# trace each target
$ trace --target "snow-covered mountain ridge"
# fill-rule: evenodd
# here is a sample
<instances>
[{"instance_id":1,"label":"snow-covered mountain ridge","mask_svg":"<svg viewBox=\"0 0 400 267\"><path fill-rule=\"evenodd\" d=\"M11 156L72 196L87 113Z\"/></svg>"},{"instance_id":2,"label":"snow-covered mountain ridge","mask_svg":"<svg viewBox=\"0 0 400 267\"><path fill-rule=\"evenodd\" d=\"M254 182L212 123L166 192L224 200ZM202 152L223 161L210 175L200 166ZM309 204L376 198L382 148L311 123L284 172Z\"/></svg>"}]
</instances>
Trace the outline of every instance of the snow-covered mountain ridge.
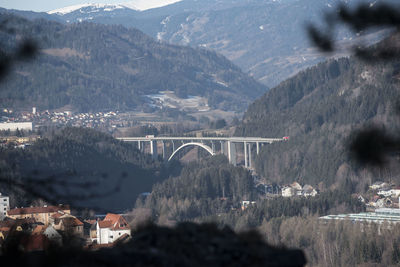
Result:
<instances>
[{"instance_id":1,"label":"snow-covered mountain ridge","mask_svg":"<svg viewBox=\"0 0 400 267\"><path fill-rule=\"evenodd\" d=\"M113 4L89 3L77 5L68 6L66 7L53 10L46 12L49 14L65 15L79 10L82 13L93 13L101 11L109 12L120 9L131 9L137 11L142 11L154 8L162 7L168 5L179 2L183 0L135 0L133 1L126 2L119 4Z\"/></svg>"},{"instance_id":2,"label":"snow-covered mountain ridge","mask_svg":"<svg viewBox=\"0 0 400 267\"><path fill-rule=\"evenodd\" d=\"M116 9L128 8L126 7L121 5L101 4L91 4L87 3L87 4L74 5L46 12L49 14L65 15L72 12L79 10L83 8L89 8L93 10L97 10L101 9L104 11L112 11ZM97 11L93 11L91 12L95 12Z\"/></svg>"}]
</instances>

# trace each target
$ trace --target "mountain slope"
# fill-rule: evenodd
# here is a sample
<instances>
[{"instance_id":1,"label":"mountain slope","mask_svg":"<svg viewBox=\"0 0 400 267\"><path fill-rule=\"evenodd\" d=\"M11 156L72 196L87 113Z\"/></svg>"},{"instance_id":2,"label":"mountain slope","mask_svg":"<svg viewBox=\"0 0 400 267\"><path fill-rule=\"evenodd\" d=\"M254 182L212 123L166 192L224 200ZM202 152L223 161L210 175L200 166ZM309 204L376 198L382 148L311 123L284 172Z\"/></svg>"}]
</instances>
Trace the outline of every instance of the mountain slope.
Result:
<instances>
[{"instance_id":1,"label":"mountain slope","mask_svg":"<svg viewBox=\"0 0 400 267\"><path fill-rule=\"evenodd\" d=\"M294 180L315 185L322 182L327 186L336 185L347 178L351 178L364 185L379 178L379 176L361 179L358 170L348 157L348 149L346 145L350 134L356 129L369 124L383 125L387 130L398 131L398 119L396 115L395 108L400 97L400 86L399 79L400 67L399 60L385 63L379 62L367 64L353 57L327 61L302 72L290 79L283 82L277 87L272 89L250 106L244 117L242 125L236 131L237 135L274 137L289 135L291 141L269 145L264 147L256 163L258 172L270 180L282 182L290 182ZM400 44L399 35L395 35L385 41ZM391 181L400 182L397 176ZM379 179L390 179L383 176Z\"/></svg>"},{"instance_id":2,"label":"mountain slope","mask_svg":"<svg viewBox=\"0 0 400 267\"><path fill-rule=\"evenodd\" d=\"M0 148L2 178L6 177L14 182L22 181L33 195L16 194L15 205L25 206L38 197L34 194L39 193L56 204L65 203L77 207L87 207L118 212L132 208L138 196L144 192L149 192L155 183L161 182L173 174L174 166L176 173L180 171L179 165L163 166L160 161L153 160L149 155L142 154L136 147L131 144L121 142L106 134L89 129L79 128L66 128L48 137L44 137L25 149L6 147ZM2 181L0 187L8 193L6 184Z\"/></svg>"},{"instance_id":3,"label":"mountain slope","mask_svg":"<svg viewBox=\"0 0 400 267\"><path fill-rule=\"evenodd\" d=\"M52 109L70 105L80 111L113 109L130 110L143 107L149 100L144 96L167 90L174 91L179 97L200 96L207 98L209 106L228 110L242 111L250 101L267 89L248 76L224 57L208 50L163 44L155 41L138 30L115 26L99 25L88 23L65 25L43 20L29 21L5 14L1 17L15 28L17 33L12 35L3 33L0 37L7 46L11 47L17 43L19 36L31 37L38 41L41 53L31 65L18 65L10 78L1 84L0 97L4 106L15 107L37 106L42 109Z\"/></svg>"},{"instance_id":4,"label":"mountain slope","mask_svg":"<svg viewBox=\"0 0 400 267\"><path fill-rule=\"evenodd\" d=\"M285 79L304 69L326 59L311 47L304 27L309 23L318 24L326 11L331 11L340 3L350 5L361 0L346 1L336 0L282 0L278 1L268 0L205 0L201 1L191 0L184 0L177 3L163 7L139 12L134 11L96 12L86 13L82 10L68 13L58 17L68 22L76 22L88 19L94 22L108 24L119 24L129 27L134 27L159 40L175 44L209 48L221 53L259 81L270 87L275 86ZM348 32L342 30L337 35L337 39L348 42L351 37ZM373 39L378 37L373 35Z\"/></svg>"}]
</instances>

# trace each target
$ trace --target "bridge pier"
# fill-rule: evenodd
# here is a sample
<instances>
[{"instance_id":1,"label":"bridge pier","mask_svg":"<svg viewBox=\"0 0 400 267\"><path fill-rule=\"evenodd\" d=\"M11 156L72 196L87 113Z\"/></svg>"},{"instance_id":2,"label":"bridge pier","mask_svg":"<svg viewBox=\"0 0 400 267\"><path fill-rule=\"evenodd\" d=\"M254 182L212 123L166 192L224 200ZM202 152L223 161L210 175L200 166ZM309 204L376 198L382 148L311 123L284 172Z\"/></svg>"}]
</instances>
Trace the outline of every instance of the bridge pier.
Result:
<instances>
[{"instance_id":1,"label":"bridge pier","mask_svg":"<svg viewBox=\"0 0 400 267\"><path fill-rule=\"evenodd\" d=\"M221 150L221 154L225 155L225 142L224 141L220 141Z\"/></svg>"},{"instance_id":2,"label":"bridge pier","mask_svg":"<svg viewBox=\"0 0 400 267\"><path fill-rule=\"evenodd\" d=\"M211 142L212 146L212 152L215 153L215 146L214 142Z\"/></svg>"},{"instance_id":3,"label":"bridge pier","mask_svg":"<svg viewBox=\"0 0 400 267\"><path fill-rule=\"evenodd\" d=\"M164 160L165 158L165 154L166 156L165 151L165 143L166 142L162 141L162 156Z\"/></svg>"},{"instance_id":4,"label":"bridge pier","mask_svg":"<svg viewBox=\"0 0 400 267\"><path fill-rule=\"evenodd\" d=\"M153 159L157 159L158 156L157 151L157 141L153 140L151 140L150 143L150 152L153 158Z\"/></svg>"},{"instance_id":5,"label":"bridge pier","mask_svg":"<svg viewBox=\"0 0 400 267\"><path fill-rule=\"evenodd\" d=\"M260 147L259 146L259 142L256 142L256 150L257 156L259 153Z\"/></svg>"},{"instance_id":6,"label":"bridge pier","mask_svg":"<svg viewBox=\"0 0 400 267\"><path fill-rule=\"evenodd\" d=\"M244 144L244 155L245 163L245 167L248 168L248 161L247 146L247 142L242 143Z\"/></svg>"},{"instance_id":7,"label":"bridge pier","mask_svg":"<svg viewBox=\"0 0 400 267\"><path fill-rule=\"evenodd\" d=\"M251 151L252 143L249 143L248 156L249 154L249 166L247 167L252 168L252 152Z\"/></svg>"},{"instance_id":8,"label":"bridge pier","mask_svg":"<svg viewBox=\"0 0 400 267\"><path fill-rule=\"evenodd\" d=\"M236 150L235 143L231 141L228 141L228 155L229 163L235 166L237 165L236 158Z\"/></svg>"}]
</instances>

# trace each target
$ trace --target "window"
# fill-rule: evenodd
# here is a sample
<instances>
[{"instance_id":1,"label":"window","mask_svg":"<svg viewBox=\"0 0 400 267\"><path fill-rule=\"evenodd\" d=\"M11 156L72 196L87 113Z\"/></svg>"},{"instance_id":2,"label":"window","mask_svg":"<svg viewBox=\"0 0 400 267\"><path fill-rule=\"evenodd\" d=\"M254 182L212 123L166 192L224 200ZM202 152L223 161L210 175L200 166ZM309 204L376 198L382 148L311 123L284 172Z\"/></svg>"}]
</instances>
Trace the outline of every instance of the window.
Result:
<instances>
[{"instance_id":1,"label":"window","mask_svg":"<svg viewBox=\"0 0 400 267\"><path fill-rule=\"evenodd\" d=\"M120 231L119 234L120 235L121 235Z\"/></svg>"}]
</instances>

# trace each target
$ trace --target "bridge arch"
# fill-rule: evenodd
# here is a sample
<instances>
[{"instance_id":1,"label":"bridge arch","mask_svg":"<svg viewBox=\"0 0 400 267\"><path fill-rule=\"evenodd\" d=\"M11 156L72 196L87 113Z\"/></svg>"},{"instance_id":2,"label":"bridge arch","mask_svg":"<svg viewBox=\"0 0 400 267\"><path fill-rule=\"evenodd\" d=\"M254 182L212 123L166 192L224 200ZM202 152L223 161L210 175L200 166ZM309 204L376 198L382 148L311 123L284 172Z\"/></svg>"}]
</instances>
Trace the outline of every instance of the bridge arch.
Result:
<instances>
[{"instance_id":1,"label":"bridge arch","mask_svg":"<svg viewBox=\"0 0 400 267\"><path fill-rule=\"evenodd\" d=\"M212 156L216 154L211 150L213 149L208 146L201 143L189 142L191 143L186 143L182 145L172 153L168 160L169 162L175 155L175 154L185 147L190 146L198 146L204 149L212 155Z\"/></svg>"}]
</instances>

